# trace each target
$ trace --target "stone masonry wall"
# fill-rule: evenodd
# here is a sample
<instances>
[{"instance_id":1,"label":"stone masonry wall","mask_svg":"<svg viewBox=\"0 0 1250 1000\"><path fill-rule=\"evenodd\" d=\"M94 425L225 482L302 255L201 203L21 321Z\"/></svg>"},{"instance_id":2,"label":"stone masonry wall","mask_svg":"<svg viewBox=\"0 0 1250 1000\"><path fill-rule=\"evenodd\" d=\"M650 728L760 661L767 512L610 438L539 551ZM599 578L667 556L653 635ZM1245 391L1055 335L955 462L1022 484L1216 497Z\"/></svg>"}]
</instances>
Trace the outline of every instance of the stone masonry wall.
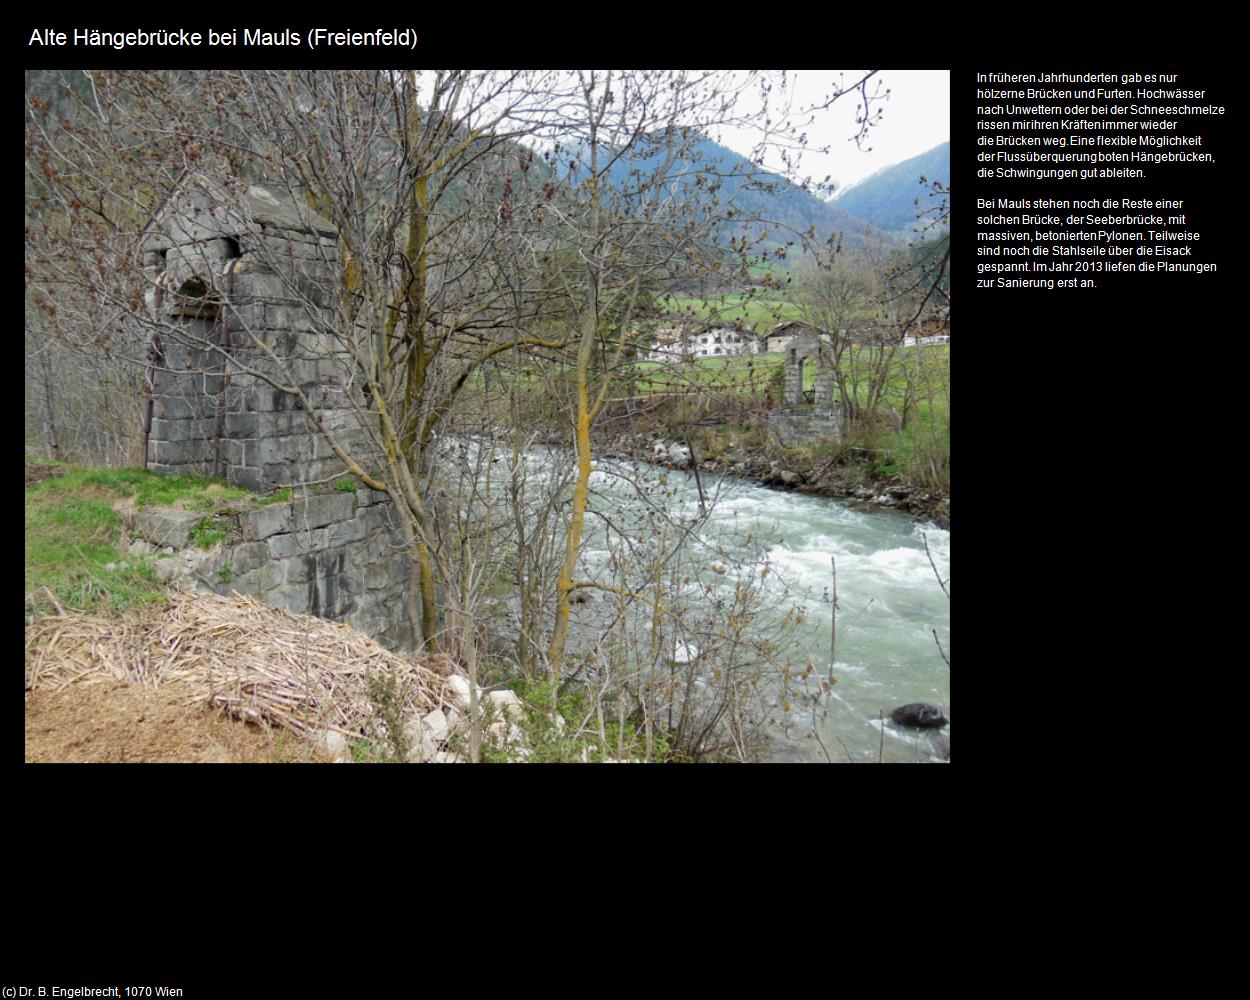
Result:
<instances>
[{"instance_id":1,"label":"stone masonry wall","mask_svg":"<svg viewBox=\"0 0 1250 1000\"><path fill-rule=\"evenodd\" d=\"M402 530L388 496L363 488L357 493L316 493L299 485L323 483L347 472L320 430L332 430L351 455L362 456L364 435L352 407L364 403L350 357L340 339L342 317L338 313L338 242L335 227L279 187L198 177L181 182L154 216L144 237L147 304L155 329L151 350L152 420L148 443L149 468L161 473L221 476L233 485L260 492L293 485L296 499L235 516L232 542L207 555L187 546L198 515L179 512L146 512L135 517L135 526L153 545L180 553L157 563L162 574L224 595L236 591L299 612L346 622L393 648L411 648L410 569ZM285 386L298 385L313 407L306 413L296 396L278 389L257 372Z\"/></svg>"},{"instance_id":2,"label":"stone masonry wall","mask_svg":"<svg viewBox=\"0 0 1250 1000\"><path fill-rule=\"evenodd\" d=\"M293 611L345 622L391 648L413 648L409 602L411 562L403 550L404 531L394 518L389 496L363 487L356 493L332 493L305 497L232 516L227 525L232 539L205 553L191 546L190 531L204 515L194 512L145 512L135 515L134 526L149 544L173 552L156 563L159 575L226 596L235 591Z\"/></svg>"},{"instance_id":3,"label":"stone masonry wall","mask_svg":"<svg viewBox=\"0 0 1250 1000\"><path fill-rule=\"evenodd\" d=\"M794 338L787 346L785 354L785 370L783 392L784 402L789 405L802 404L805 400L803 388L803 369L809 362L815 365L814 403L818 406L829 405L833 399L831 374L825 356L825 348L820 337L813 334L806 334Z\"/></svg>"},{"instance_id":4,"label":"stone masonry wall","mask_svg":"<svg viewBox=\"0 0 1250 1000\"><path fill-rule=\"evenodd\" d=\"M842 436L842 407L838 405L781 408L771 411L768 416L769 437L772 443L784 447L793 447L823 443L835 443L840 441Z\"/></svg>"},{"instance_id":5,"label":"stone masonry wall","mask_svg":"<svg viewBox=\"0 0 1250 1000\"><path fill-rule=\"evenodd\" d=\"M349 358L338 338L337 294L338 238L330 224L267 189L254 185L242 191L196 188L173 195L146 241L145 270L151 283L150 310L160 325L153 369L153 418L149 441L150 466L157 472L224 476L230 483L261 492L285 485L323 481L344 469L318 427L334 431L352 451L363 437L352 412L354 386ZM282 385L298 385L313 405L313 416L303 411L296 396L280 390L246 369L270 376Z\"/></svg>"}]
</instances>

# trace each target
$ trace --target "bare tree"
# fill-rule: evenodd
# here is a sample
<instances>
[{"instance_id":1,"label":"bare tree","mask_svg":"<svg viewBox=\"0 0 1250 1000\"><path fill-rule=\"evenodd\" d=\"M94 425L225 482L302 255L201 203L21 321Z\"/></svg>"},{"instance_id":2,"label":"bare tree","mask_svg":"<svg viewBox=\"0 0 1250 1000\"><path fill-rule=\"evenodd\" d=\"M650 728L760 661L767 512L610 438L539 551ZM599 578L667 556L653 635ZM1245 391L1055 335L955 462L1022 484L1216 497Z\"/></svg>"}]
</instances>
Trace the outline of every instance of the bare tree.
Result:
<instances>
[{"instance_id":1,"label":"bare tree","mask_svg":"<svg viewBox=\"0 0 1250 1000\"><path fill-rule=\"evenodd\" d=\"M670 71L613 73L579 72L556 125L567 156L571 203L557 211L558 230L575 252L558 275L568 304L567 335L576 345L572 431L577 470L548 660L558 676L568 634L571 596L591 582L575 579L593 469L591 431L637 342L637 325L646 296L660 296L677 282L712 273L746 276L753 241L746 235L725 240L725 225L732 220L737 233L752 219L743 215L735 197L752 178L703 160L699 151L709 129L732 122L763 122L765 146L777 131L791 137L789 114L769 111L772 80L763 74L736 83L724 74ZM758 85L765 110L738 102L745 87Z\"/></svg>"}]
</instances>

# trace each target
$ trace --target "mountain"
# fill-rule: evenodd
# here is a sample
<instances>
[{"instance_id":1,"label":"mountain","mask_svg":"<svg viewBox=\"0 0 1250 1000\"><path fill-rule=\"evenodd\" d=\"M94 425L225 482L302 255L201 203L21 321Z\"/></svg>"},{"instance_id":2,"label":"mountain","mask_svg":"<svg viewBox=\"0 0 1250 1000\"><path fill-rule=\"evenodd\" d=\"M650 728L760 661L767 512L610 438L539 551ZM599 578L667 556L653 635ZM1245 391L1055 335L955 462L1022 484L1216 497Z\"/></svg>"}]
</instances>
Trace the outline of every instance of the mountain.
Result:
<instances>
[{"instance_id":1,"label":"mountain","mask_svg":"<svg viewBox=\"0 0 1250 1000\"><path fill-rule=\"evenodd\" d=\"M686 178L673 191L677 199L688 197L694 205L706 203L706 189L692 180L696 173L714 174L721 184L717 194L722 208L731 202L737 214L748 221L726 227L724 238L756 237L764 234L763 249L774 250L794 241L790 253L797 252L799 242L794 232L805 233L814 228L818 241L822 243L835 234L842 234L844 246L854 249L863 245L869 228L864 221L837 204L831 204L780 175L755 166L750 160L702 135L693 139L672 173ZM610 171L611 184L625 191L637 185L636 171L645 178L660 160L658 147L640 141L632 153L618 159Z\"/></svg>"},{"instance_id":2,"label":"mountain","mask_svg":"<svg viewBox=\"0 0 1250 1000\"><path fill-rule=\"evenodd\" d=\"M901 233L909 238L918 224L917 213L937 204L939 199L929 197L932 181L939 181L948 187L950 178L950 143L946 142L922 154L877 172L833 199L831 204L845 212L888 232ZM922 186L918 179L923 176L930 183Z\"/></svg>"}]
</instances>

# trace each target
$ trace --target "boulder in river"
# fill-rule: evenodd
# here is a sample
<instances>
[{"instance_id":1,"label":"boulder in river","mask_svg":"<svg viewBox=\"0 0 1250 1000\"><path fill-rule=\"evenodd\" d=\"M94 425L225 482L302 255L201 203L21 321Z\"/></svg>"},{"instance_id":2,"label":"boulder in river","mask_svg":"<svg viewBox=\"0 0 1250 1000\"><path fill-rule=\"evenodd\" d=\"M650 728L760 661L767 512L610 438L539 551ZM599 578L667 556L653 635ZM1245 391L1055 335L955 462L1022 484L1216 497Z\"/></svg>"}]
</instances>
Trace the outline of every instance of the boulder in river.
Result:
<instances>
[{"instance_id":1,"label":"boulder in river","mask_svg":"<svg viewBox=\"0 0 1250 1000\"><path fill-rule=\"evenodd\" d=\"M941 710L935 706L924 703L912 703L897 708L891 712L890 717L895 724L921 728L938 728L948 724Z\"/></svg>"}]
</instances>

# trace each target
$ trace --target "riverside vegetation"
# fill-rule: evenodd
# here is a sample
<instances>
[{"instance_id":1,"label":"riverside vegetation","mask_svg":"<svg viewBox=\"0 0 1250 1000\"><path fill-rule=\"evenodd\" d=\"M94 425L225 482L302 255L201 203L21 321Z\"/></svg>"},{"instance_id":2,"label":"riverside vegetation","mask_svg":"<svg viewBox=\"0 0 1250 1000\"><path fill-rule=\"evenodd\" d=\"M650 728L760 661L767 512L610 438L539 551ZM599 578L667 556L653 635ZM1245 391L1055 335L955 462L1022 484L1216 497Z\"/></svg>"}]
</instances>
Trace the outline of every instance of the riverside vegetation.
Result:
<instances>
[{"instance_id":1,"label":"riverside vegetation","mask_svg":"<svg viewBox=\"0 0 1250 1000\"><path fill-rule=\"evenodd\" d=\"M901 339L923 321L948 322L944 227L905 249L850 221L836 233L806 187L756 167L770 143L797 153L805 138L800 113L771 117L743 99L783 92L785 80L758 73L437 70L432 72L35 74L27 78L27 442L40 454L98 464L27 484L27 615L71 606L109 612L161 603L159 556L128 552L120 504L174 503L202 515L191 544L226 547L229 514L267 501L204 479L170 479L165 487L131 468L144 462L143 406L172 343L181 346L179 379L226 394L233 378L253 380L285 422L309 429L320 462L341 459L341 478L296 486L299 493L353 491L389 513L411 576L413 646L457 662L473 690L507 685L519 694L531 759L758 760L813 673L796 660L795 636L811 613L803 601L778 589L765 538L721 521L717 494L632 462L607 462L613 450L643 458L659 439L695 452L694 475L707 468L799 486L893 498L890 488L939 497L929 514L949 519L949 349L908 351ZM752 322L766 321L755 300L831 333L827 349L846 423L840 443L781 451L767 441L767 415L780 399L777 364L767 357L653 366L637 360L675 302L710 318L718 296ZM288 234L216 231L237 200L258 189L287 207ZM239 267L265 276L283 300L258 331L232 309L231 282ZM871 71L846 76L813 115L839 99L858 103L858 140L879 121L880 79ZM151 224L173 190L194 191L200 215L172 247ZM723 127L769 125L752 156L718 160L706 135ZM473 729L469 758L512 752ZM300 331L317 331L318 358L294 360ZM322 249L332 247L318 268L282 264ZM867 322L873 335L856 340L846 332ZM944 195L931 221L946 224ZM379 703L396 694L379 682Z\"/></svg>"}]
</instances>

